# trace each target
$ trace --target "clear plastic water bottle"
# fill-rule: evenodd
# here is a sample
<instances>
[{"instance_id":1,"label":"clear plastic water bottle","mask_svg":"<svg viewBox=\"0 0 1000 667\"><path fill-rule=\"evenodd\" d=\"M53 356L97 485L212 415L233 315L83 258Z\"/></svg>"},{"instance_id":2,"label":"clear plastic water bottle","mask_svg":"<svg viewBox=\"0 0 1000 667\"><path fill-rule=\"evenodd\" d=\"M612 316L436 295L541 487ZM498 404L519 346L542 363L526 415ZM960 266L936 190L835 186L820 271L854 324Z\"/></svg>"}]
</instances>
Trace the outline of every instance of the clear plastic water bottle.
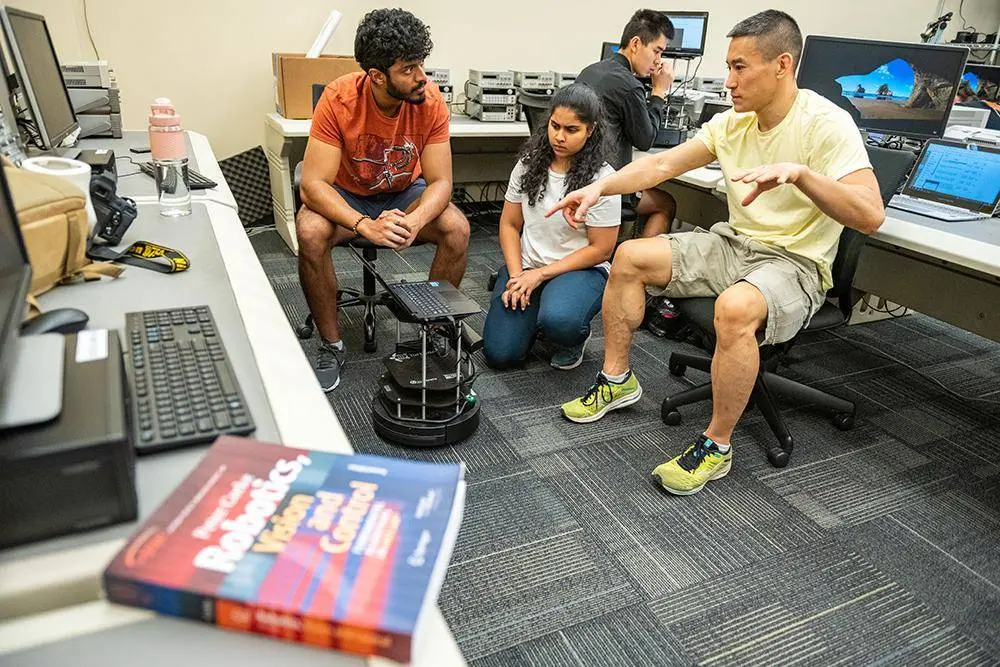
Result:
<instances>
[{"instance_id":1,"label":"clear plastic water bottle","mask_svg":"<svg viewBox=\"0 0 1000 667\"><path fill-rule=\"evenodd\" d=\"M181 124L181 118L168 98L157 98L152 105L149 117L149 138L161 216L178 217L191 215L191 198L188 182L188 161L185 137Z\"/></svg>"}]
</instances>

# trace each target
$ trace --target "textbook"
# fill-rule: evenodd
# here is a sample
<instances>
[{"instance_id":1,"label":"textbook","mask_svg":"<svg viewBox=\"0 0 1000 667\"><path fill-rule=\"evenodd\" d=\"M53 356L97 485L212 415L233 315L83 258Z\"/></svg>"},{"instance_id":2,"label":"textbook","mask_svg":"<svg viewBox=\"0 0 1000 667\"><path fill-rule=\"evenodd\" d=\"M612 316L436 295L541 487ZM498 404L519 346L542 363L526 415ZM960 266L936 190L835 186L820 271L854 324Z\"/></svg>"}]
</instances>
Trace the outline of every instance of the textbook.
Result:
<instances>
[{"instance_id":1,"label":"textbook","mask_svg":"<svg viewBox=\"0 0 1000 667\"><path fill-rule=\"evenodd\" d=\"M261 634L363 655L376 655L402 662L410 662L412 643L425 613L435 604L456 539L464 505L464 467L460 464L434 464L362 455L342 455L263 443L226 435L218 439L192 473L142 525L104 571L103 584L108 600L172 615L196 619L230 629Z\"/></svg>"}]
</instances>

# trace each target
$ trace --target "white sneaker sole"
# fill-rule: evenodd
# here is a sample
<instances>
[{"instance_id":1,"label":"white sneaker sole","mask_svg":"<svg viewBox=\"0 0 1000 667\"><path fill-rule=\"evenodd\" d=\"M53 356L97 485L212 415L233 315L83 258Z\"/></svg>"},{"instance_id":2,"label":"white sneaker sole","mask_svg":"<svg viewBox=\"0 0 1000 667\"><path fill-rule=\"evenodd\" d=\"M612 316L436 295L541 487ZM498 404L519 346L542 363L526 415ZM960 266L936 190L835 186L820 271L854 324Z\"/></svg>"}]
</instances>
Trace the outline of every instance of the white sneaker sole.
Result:
<instances>
[{"instance_id":1,"label":"white sneaker sole","mask_svg":"<svg viewBox=\"0 0 1000 667\"><path fill-rule=\"evenodd\" d=\"M338 375L336 382L331 386L327 388L321 385L321 388L324 393L328 393L331 392L339 386L341 379Z\"/></svg>"},{"instance_id":2,"label":"white sneaker sole","mask_svg":"<svg viewBox=\"0 0 1000 667\"><path fill-rule=\"evenodd\" d=\"M700 486L690 490L679 490L668 487L663 484L659 477L653 475L663 489L674 495L685 496L692 495L703 489L708 483L725 477L731 469L732 462L731 460L722 466L709 478Z\"/></svg>"},{"instance_id":3,"label":"white sneaker sole","mask_svg":"<svg viewBox=\"0 0 1000 667\"><path fill-rule=\"evenodd\" d=\"M579 356L574 363L567 365L560 365L550 362L550 365L554 368L560 370L571 370L576 368L581 365L585 354L586 348L592 336L591 332L583 343Z\"/></svg>"},{"instance_id":4,"label":"white sneaker sole","mask_svg":"<svg viewBox=\"0 0 1000 667\"><path fill-rule=\"evenodd\" d=\"M642 397L642 387L639 385L636 392L609 403L600 411L588 417L578 418L580 417L570 417L563 412L563 416L569 420L576 423L591 423L599 420L604 417L607 412L623 408L635 403Z\"/></svg>"}]
</instances>

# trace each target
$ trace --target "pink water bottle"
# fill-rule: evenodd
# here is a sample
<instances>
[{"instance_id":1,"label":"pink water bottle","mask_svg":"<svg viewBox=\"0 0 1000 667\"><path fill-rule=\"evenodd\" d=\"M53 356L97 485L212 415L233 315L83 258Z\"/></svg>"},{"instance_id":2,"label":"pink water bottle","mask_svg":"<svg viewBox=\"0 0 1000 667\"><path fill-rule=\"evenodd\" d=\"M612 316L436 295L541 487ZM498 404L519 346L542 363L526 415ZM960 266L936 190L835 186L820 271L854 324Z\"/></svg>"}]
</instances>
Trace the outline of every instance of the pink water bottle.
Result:
<instances>
[{"instance_id":1,"label":"pink water bottle","mask_svg":"<svg viewBox=\"0 0 1000 667\"><path fill-rule=\"evenodd\" d=\"M151 106L149 118L149 139L161 214L168 217L179 217L191 214L191 200L188 177L188 163L186 139L181 124L181 118L168 98L156 98Z\"/></svg>"}]
</instances>

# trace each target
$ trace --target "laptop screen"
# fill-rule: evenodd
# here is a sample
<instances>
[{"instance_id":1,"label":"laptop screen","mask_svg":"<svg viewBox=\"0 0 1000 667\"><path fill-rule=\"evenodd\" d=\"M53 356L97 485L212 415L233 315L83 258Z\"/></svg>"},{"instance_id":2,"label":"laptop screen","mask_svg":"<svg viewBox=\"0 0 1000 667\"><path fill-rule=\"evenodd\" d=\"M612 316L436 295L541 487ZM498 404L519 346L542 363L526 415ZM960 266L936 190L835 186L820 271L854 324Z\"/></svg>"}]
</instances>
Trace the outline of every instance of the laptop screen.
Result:
<instances>
[{"instance_id":1,"label":"laptop screen","mask_svg":"<svg viewBox=\"0 0 1000 667\"><path fill-rule=\"evenodd\" d=\"M1000 149L962 143L933 140L927 142L903 193L916 197L985 213L991 213L997 205L1000 194Z\"/></svg>"}]
</instances>

